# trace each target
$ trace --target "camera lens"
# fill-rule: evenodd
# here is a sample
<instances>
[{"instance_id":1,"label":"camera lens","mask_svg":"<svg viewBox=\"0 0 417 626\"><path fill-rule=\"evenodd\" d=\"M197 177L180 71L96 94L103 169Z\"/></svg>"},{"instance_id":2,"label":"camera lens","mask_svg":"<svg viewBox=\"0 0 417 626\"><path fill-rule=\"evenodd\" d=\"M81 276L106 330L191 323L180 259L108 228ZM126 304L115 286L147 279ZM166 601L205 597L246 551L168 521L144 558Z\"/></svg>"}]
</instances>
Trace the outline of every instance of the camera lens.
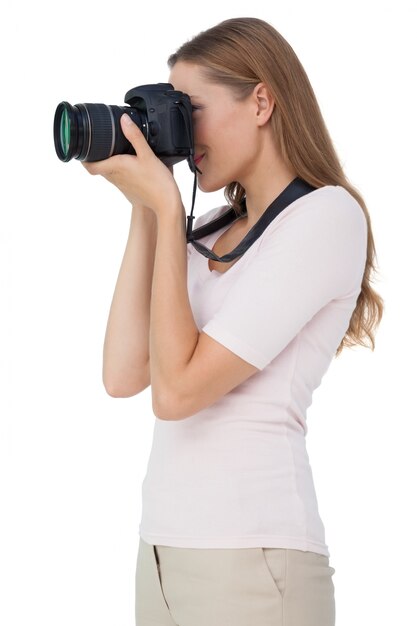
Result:
<instances>
[{"instance_id":1,"label":"camera lens","mask_svg":"<svg viewBox=\"0 0 417 626\"><path fill-rule=\"evenodd\" d=\"M70 139L70 120L67 109L64 109L61 116L60 125L60 148L66 157L69 151Z\"/></svg>"},{"instance_id":2,"label":"camera lens","mask_svg":"<svg viewBox=\"0 0 417 626\"><path fill-rule=\"evenodd\" d=\"M120 118L126 111L148 140L148 124L146 114L132 107L91 103L81 103L74 106L67 102L61 102L56 108L54 122L54 140L56 153L60 160L67 162L73 158L83 161L96 161L105 159L116 154L135 154L133 147L123 134L120 125Z\"/></svg>"}]
</instances>

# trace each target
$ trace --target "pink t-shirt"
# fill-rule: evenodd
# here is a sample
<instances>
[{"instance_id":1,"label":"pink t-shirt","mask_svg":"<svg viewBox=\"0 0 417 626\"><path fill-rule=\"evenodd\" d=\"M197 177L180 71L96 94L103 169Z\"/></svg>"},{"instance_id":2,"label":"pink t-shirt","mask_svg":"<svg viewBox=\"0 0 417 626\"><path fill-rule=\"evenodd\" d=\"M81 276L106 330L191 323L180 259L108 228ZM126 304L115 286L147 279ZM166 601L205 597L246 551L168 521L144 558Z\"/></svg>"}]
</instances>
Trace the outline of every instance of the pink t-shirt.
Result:
<instances>
[{"instance_id":1,"label":"pink t-shirt","mask_svg":"<svg viewBox=\"0 0 417 626\"><path fill-rule=\"evenodd\" d=\"M196 327L260 370L210 406L180 421L155 420L153 440L147 471L142 486L142 517L139 533L147 543L188 548L230 548L275 547L311 551L330 556L318 507L312 473L306 448L306 412L312 401L312 393L320 384L347 329L360 292L366 259L367 227L365 216L359 203L342 186L324 186L294 201L275 218L251 247L224 273L209 270L207 259L188 243L188 292ZM195 228L224 213L229 207L225 205L209 211L195 220ZM210 249L229 225L199 240Z\"/></svg>"}]
</instances>

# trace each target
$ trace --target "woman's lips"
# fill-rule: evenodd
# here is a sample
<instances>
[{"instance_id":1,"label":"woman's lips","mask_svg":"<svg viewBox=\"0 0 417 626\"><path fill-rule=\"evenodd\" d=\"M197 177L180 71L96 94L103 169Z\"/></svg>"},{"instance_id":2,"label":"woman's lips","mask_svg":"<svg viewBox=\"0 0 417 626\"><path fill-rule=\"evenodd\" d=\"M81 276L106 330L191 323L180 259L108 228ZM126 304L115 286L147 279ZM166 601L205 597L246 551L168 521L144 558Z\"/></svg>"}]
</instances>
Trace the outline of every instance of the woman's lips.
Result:
<instances>
[{"instance_id":1,"label":"woman's lips","mask_svg":"<svg viewBox=\"0 0 417 626\"><path fill-rule=\"evenodd\" d=\"M204 158L205 154L201 155L200 155L194 158L194 162L196 165Z\"/></svg>"}]
</instances>

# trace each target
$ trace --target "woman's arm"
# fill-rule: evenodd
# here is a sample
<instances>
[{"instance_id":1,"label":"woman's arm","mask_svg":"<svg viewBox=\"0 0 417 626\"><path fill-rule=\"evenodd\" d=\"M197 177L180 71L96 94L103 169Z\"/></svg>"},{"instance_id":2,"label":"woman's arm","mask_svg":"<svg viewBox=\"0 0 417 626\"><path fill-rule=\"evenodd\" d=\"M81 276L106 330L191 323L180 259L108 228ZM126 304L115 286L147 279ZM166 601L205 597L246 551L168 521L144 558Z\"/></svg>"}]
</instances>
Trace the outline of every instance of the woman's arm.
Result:
<instances>
[{"instance_id":1,"label":"woman's arm","mask_svg":"<svg viewBox=\"0 0 417 626\"><path fill-rule=\"evenodd\" d=\"M116 155L102 161L81 163L90 174L103 176L123 193L132 205L132 219L128 242L117 282L109 316L104 347L103 381L109 395L116 397L131 397L152 383L152 405L156 417L167 420L181 419L196 412L202 405L207 406L255 373L256 368L238 357L207 335L200 333L193 316L187 289L187 263L186 216L179 189L173 176L172 167L167 168L151 149L140 129L124 114L121 118L122 131L135 150L136 155ZM140 207L152 207L153 216Z\"/></svg>"},{"instance_id":2,"label":"woman's arm","mask_svg":"<svg viewBox=\"0 0 417 626\"><path fill-rule=\"evenodd\" d=\"M185 211L181 202L176 205L160 210L157 216L158 228L150 312L150 365L153 409L156 416L165 420L168 408L175 404L179 381L183 372L192 356L198 341L199 333L192 313L187 288L187 248L185 218Z\"/></svg>"},{"instance_id":3,"label":"woman's arm","mask_svg":"<svg viewBox=\"0 0 417 626\"><path fill-rule=\"evenodd\" d=\"M103 383L108 394L114 397L130 397L140 392L150 384L149 351L150 303L157 234L157 221L154 212L145 206L138 204L132 206L132 210L129 234L110 309L103 348Z\"/></svg>"},{"instance_id":4,"label":"woman's arm","mask_svg":"<svg viewBox=\"0 0 417 626\"><path fill-rule=\"evenodd\" d=\"M150 361L153 411L157 417L164 420L179 420L192 415L203 408L209 406L258 371L256 367L244 360L204 333L200 333L193 316L187 288L187 249L184 206L166 207L158 212L158 229L151 299L150 336ZM235 304L239 307L239 299Z\"/></svg>"}]
</instances>

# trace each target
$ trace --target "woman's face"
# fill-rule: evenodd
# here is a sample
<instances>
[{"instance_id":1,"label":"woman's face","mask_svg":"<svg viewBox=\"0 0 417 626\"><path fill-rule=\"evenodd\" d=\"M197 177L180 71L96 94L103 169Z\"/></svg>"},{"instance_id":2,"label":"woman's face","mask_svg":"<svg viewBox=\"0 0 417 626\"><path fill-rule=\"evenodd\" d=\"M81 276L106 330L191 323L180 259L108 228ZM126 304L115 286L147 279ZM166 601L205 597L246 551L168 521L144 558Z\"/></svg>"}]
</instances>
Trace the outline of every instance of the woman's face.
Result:
<instances>
[{"instance_id":1,"label":"woman's face","mask_svg":"<svg viewBox=\"0 0 417 626\"><path fill-rule=\"evenodd\" d=\"M189 95L193 106L193 118L195 161L203 154L204 158L196 164L203 174L197 174L199 189L209 193L223 188L232 181L238 181L244 186L244 180L252 171L258 153L259 139L258 127L255 122L257 106L256 100L250 97L241 103L236 101L231 90L226 86L206 82L201 73L200 66L179 60L170 71L169 81L176 90L182 91Z\"/></svg>"}]
</instances>

